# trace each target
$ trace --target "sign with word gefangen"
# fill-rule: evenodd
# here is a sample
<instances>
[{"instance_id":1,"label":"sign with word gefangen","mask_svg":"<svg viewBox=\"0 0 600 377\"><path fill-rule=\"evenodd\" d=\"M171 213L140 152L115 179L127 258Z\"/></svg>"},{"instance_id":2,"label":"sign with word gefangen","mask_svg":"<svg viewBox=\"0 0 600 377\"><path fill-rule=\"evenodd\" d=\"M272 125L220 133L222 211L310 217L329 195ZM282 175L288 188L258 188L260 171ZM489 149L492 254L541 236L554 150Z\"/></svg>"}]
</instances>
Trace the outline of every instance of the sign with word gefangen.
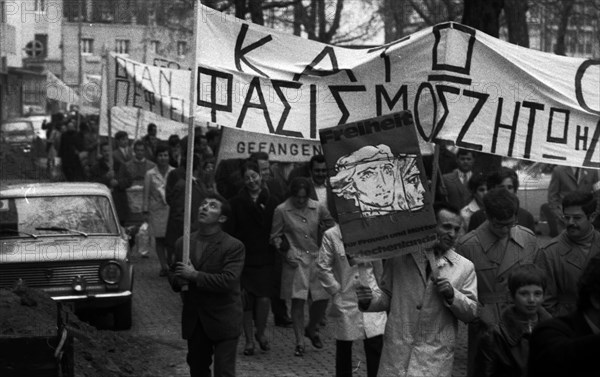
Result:
<instances>
[{"instance_id":1,"label":"sign with word gefangen","mask_svg":"<svg viewBox=\"0 0 600 377\"><path fill-rule=\"evenodd\" d=\"M315 139L320 129L406 110L412 111L417 134L422 146L428 141L448 140L463 148L500 155L555 164L600 168L600 61L559 56L510 44L458 23L443 23L415 33L400 40L373 48L353 49L323 44L243 21L199 5L196 65L197 116L214 123L256 132Z\"/></svg>"}]
</instances>

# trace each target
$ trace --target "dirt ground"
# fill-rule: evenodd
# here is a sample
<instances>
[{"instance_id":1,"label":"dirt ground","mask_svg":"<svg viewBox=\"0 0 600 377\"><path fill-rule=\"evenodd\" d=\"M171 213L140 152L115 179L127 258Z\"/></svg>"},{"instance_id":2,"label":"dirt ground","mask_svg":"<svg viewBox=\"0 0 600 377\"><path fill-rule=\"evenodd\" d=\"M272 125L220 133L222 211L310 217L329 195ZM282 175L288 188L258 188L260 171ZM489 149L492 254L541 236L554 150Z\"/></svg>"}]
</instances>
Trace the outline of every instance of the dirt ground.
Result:
<instances>
[{"instance_id":1,"label":"dirt ground","mask_svg":"<svg viewBox=\"0 0 600 377\"><path fill-rule=\"evenodd\" d=\"M67 329L74 337L74 344L75 376L95 377L140 376L168 376L173 366L166 356L170 353L161 348L170 347L144 337L133 337L127 334L106 330L98 330L87 323L80 321L69 309L62 308L62 317L67 319ZM57 333L57 304L48 295L41 291L27 288L16 290L0 289L0 339L25 337L30 336L50 336ZM0 373L7 364L7 360L3 363L0 356Z\"/></svg>"}]
</instances>

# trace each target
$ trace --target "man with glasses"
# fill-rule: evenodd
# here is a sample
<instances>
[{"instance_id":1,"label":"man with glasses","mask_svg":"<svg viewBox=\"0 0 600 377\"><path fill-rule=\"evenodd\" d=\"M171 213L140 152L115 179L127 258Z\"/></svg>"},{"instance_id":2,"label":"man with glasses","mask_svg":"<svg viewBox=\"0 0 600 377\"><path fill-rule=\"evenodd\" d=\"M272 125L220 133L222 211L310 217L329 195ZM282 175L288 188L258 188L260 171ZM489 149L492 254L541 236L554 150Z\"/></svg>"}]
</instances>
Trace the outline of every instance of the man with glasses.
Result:
<instances>
[{"instance_id":1,"label":"man with glasses","mask_svg":"<svg viewBox=\"0 0 600 377\"><path fill-rule=\"evenodd\" d=\"M503 188L516 195L519 185L519 181L518 176L514 170L506 167L502 167L497 171L490 174L487 179L487 186L489 190L496 187ZM535 234L535 220L532 214L523 208L519 208L517 214L517 224L532 230ZM469 222L468 231L474 230L487 220L483 209L473 214Z\"/></svg>"},{"instance_id":2,"label":"man with glasses","mask_svg":"<svg viewBox=\"0 0 600 377\"><path fill-rule=\"evenodd\" d=\"M553 316L567 315L576 309L577 282L591 259L600 254L600 232L594 229L593 223L597 216L597 201L591 193L575 191L567 194L562 201L562 219L566 227L561 233L542 248L536 259L536 263L545 270L548 277L548 283L544 306Z\"/></svg>"},{"instance_id":3,"label":"man with glasses","mask_svg":"<svg viewBox=\"0 0 600 377\"><path fill-rule=\"evenodd\" d=\"M517 224L519 204L518 197L504 188L497 187L488 192L483 201L486 216L487 220L476 229L468 233L460 239L457 245L457 252L473 262L476 271L478 284L478 297L481 307L479 320L469 325L468 368L468 377L473 375L473 364L481 333L490 326L499 323L501 311L510 303L508 284L508 278L515 267L527 263L532 263L538 250L534 233L530 230Z\"/></svg>"}]
</instances>

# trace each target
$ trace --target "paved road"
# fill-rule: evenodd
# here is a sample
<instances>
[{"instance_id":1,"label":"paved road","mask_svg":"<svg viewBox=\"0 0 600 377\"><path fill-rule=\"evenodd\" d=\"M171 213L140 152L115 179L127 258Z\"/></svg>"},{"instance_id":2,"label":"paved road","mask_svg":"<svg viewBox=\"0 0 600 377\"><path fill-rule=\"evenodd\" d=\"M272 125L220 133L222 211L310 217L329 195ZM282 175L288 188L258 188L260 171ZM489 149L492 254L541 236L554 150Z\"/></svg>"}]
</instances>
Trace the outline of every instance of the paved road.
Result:
<instances>
[{"instance_id":1,"label":"paved road","mask_svg":"<svg viewBox=\"0 0 600 377\"><path fill-rule=\"evenodd\" d=\"M134 305L134 324L131 333L135 335L144 335L150 337L172 349L170 365L173 377L190 376L185 362L186 344L180 337L180 324L181 302L179 295L171 291L166 278L158 277L159 264L154 254L147 259L134 255L133 260L135 270ZM303 358L293 356L295 342L292 329L275 327L270 317L267 333L272 349L268 352L261 352L256 344L258 352L253 356L244 356L242 352L244 346L242 337L238 346L237 375L241 377L284 377L333 376L335 361L335 342L330 333L330 325L320 331L325 347L320 350L310 347L310 341L306 338L307 350ZM465 325L461 325L459 333L459 342L453 376L465 377L466 341ZM366 372L364 355L357 342L355 349L354 364L357 368L355 376L366 376Z\"/></svg>"}]
</instances>

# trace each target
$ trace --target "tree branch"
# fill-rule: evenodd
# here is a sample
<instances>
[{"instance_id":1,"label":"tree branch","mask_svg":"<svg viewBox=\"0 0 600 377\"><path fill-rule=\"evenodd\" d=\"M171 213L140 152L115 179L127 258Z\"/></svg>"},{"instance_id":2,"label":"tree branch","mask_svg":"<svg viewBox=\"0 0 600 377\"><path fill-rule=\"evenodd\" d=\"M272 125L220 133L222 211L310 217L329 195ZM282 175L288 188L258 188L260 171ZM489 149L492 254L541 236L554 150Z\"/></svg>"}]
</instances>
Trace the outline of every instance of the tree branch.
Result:
<instances>
[{"instance_id":1,"label":"tree branch","mask_svg":"<svg viewBox=\"0 0 600 377\"><path fill-rule=\"evenodd\" d=\"M420 6L418 2L414 0L408 0L408 1L413 8L417 13L424 21L427 25L431 26L435 25L435 21L430 18Z\"/></svg>"}]
</instances>

